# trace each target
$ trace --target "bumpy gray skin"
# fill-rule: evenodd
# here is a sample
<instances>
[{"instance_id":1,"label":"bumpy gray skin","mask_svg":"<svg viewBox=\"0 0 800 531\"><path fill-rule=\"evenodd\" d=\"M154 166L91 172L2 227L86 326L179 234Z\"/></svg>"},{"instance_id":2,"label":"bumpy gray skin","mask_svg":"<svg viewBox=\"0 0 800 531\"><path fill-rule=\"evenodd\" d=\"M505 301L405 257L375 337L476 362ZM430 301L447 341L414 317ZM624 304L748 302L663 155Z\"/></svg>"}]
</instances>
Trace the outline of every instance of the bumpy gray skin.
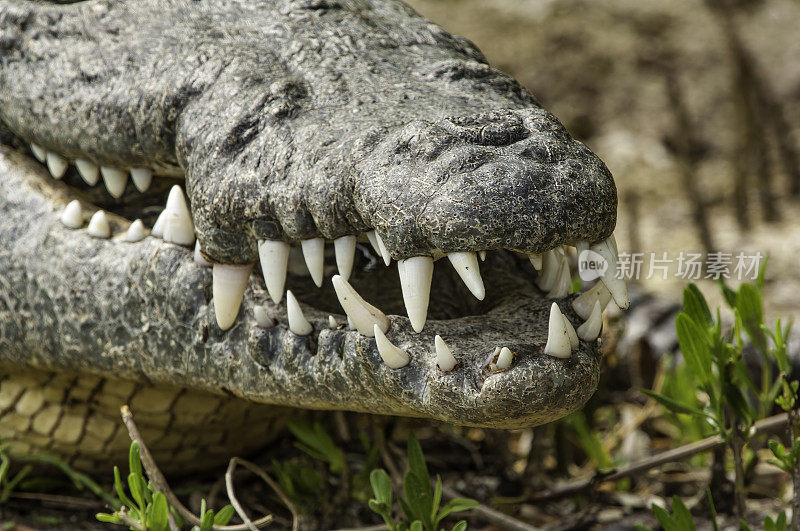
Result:
<instances>
[{"instance_id":1,"label":"bumpy gray skin","mask_svg":"<svg viewBox=\"0 0 800 531\"><path fill-rule=\"evenodd\" d=\"M445 32L396 1L90 1L67 4L0 0L0 122L15 136L66 156L117 167L151 166L164 175L184 172L194 221L204 255L216 263L254 263L257 239L333 238L377 229L394 259L445 251L508 249L537 253L561 244L601 240L611 235L616 219L616 189L606 166L512 79L490 68L473 44ZM327 329L327 312L303 307L315 330L309 337L295 337L285 324L285 307L271 305L259 279L252 278L236 326L224 333L214 324L210 300L210 271L193 263L190 251L151 237L135 244L90 238L84 231L69 231L57 221L61 209L77 192L46 178L45 172L27 156L4 145L0 159L0 360L34 367L83 371L230 393L255 401L303 407L430 417L462 424L498 427L530 426L553 420L579 407L595 390L598 372L597 345L583 342L568 361L544 356L550 303L531 285L532 269L509 252L492 253L482 270L493 298L484 315L429 322L422 334L414 333L405 317L391 316L390 340L411 354L411 364L395 371L383 365L372 340L352 331ZM454 371L442 374L435 366L433 336L444 336L460 363ZM484 362L496 346L509 346L517 355L510 370L492 375ZM256 328L251 312L255 304L267 306L280 321L273 329ZM560 308L579 325L564 300Z\"/></svg>"}]
</instances>

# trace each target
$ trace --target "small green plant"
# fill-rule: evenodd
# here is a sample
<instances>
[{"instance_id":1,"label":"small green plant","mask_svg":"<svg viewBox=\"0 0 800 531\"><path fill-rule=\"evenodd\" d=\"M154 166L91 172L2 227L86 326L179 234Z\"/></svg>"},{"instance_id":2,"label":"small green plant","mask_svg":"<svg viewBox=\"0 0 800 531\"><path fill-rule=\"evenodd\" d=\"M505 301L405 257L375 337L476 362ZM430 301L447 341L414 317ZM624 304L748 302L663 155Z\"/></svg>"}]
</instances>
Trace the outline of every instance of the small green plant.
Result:
<instances>
[{"instance_id":1,"label":"small green plant","mask_svg":"<svg viewBox=\"0 0 800 531\"><path fill-rule=\"evenodd\" d=\"M119 501L113 505L117 510L113 513L98 513L95 518L102 522L125 525L130 527L154 531L166 531L170 530L169 521L170 513L180 529L185 524L177 511L170 507L164 494L155 490L152 484L145 477L141 462L139 445L135 441L131 443L129 454L129 474L127 478L127 484L130 497L126 494L118 467L114 466L114 482ZM226 525L234 514L234 508L229 504L215 514L213 510L207 510L205 500L201 501L201 524L193 527L191 531L210 531L214 525Z\"/></svg>"},{"instance_id":2,"label":"small green plant","mask_svg":"<svg viewBox=\"0 0 800 531\"><path fill-rule=\"evenodd\" d=\"M697 531L697 526L689 510L680 498L674 496L672 500L672 512L653 504L651 507L663 531ZM770 516L766 516L763 522L763 531L787 531L787 518L784 510L773 520ZM721 531L717 520L717 516L710 490L706 490L706 499L709 508L711 525L714 531ZM642 525L635 525L635 531L653 531L650 527ZM739 523L742 531L751 531L750 526L741 519Z\"/></svg>"},{"instance_id":3,"label":"small green plant","mask_svg":"<svg viewBox=\"0 0 800 531\"><path fill-rule=\"evenodd\" d=\"M306 460L296 460L281 462L272 459L272 468L281 489L292 502L301 514L308 514L312 512L314 507L323 499L325 490L321 476Z\"/></svg>"},{"instance_id":4,"label":"small green plant","mask_svg":"<svg viewBox=\"0 0 800 531\"><path fill-rule=\"evenodd\" d=\"M331 473L338 474L346 473L347 467L344 453L336 444L324 428L319 422L315 422L313 425L303 419L291 419L288 424L289 429L298 440L295 446L313 457L327 462Z\"/></svg>"},{"instance_id":5,"label":"small green plant","mask_svg":"<svg viewBox=\"0 0 800 531\"><path fill-rule=\"evenodd\" d=\"M781 366L786 357L784 341L789 328L782 328L779 320L774 332L764 326L763 302L762 298L763 268L755 284L743 283L736 292L721 283L723 294L734 313L734 323L730 333L724 333L719 309L713 317L703 294L693 283L684 290L682 311L676 316L676 328L680 349L696 389L706 397L706 404L699 405L694 399L689 403L667 395L647 390L641 390L675 414L704 419L711 429L711 434L719 434L733 454L737 514L741 518L745 512L744 453L752 435L754 422L768 414L781 389L780 381L776 381L772 374L773 359ZM743 357L746 335L761 357L761 382L754 383ZM688 394L684 388L682 395Z\"/></svg>"},{"instance_id":6,"label":"small green plant","mask_svg":"<svg viewBox=\"0 0 800 531\"><path fill-rule=\"evenodd\" d=\"M651 507L659 523L664 531L697 531L697 527L689 510L679 497L674 496L672 500L672 514L666 509L654 504ZM653 531L649 527L641 525L635 525L636 531ZM714 521L714 528L717 529L716 521Z\"/></svg>"},{"instance_id":7,"label":"small green plant","mask_svg":"<svg viewBox=\"0 0 800 531\"><path fill-rule=\"evenodd\" d=\"M466 498L455 498L440 508L442 492L442 481L440 476L436 476L435 487L432 483L419 442L413 435L409 436L407 454L409 467L403 478L403 490L405 497L398 497L398 502L407 521L396 522L393 513L393 490L389 476L384 469L372 470L370 480L374 496L369 502L370 509L381 516L390 531L439 531L442 520L452 513L471 509L478 505L477 501ZM467 521L461 520L452 527L453 531L464 531L467 527Z\"/></svg>"}]
</instances>

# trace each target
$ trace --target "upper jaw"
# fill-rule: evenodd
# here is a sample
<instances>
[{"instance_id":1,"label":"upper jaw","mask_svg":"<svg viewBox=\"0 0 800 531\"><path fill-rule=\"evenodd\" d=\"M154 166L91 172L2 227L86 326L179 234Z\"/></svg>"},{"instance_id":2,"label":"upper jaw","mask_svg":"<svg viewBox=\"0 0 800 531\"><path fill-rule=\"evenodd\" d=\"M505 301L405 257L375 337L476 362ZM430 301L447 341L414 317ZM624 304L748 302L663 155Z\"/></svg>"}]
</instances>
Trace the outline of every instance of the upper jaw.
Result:
<instances>
[{"instance_id":1,"label":"upper jaw","mask_svg":"<svg viewBox=\"0 0 800 531\"><path fill-rule=\"evenodd\" d=\"M532 425L553 420L580 406L593 393L598 373L597 342L581 341L567 360L545 355L551 302L540 298L531 284L532 270L525 278L523 262L509 254L490 254L485 270L488 291L496 295L488 314L429 322L421 335L413 331L407 318L389 315L388 339L408 354L410 362L401 369L388 368L374 340L344 326L344 316L336 314L337 329L330 329L328 313L301 305L313 331L304 337L292 332L287 321L286 302L272 304L258 275L251 277L238 318L228 331L220 331L215 322L210 270L196 264L189 249L151 237L136 243L94 238L83 229L68 230L59 221L64 205L75 196L61 183L50 180L25 156L3 147L0 157L0 192L6 213L0 226L0 240L27 242L0 256L0 268L12 284L27 287L9 292L14 318L0 320L0 336L13 339L3 358L19 364L73 371L87 371L235 394L251 400L309 408L338 408L370 412L430 417L460 424L500 427ZM433 336L443 336L459 364L449 372L438 369ZM486 362L495 347L507 347L515 357L504 371ZM277 324L269 329L258 325L256 307L266 308ZM559 306L576 327L580 322L565 299ZM129 222L112 216L112 230L121 234Z\"/></svg>"},{"instance_id":2,"label":"upper jaw","mask_svg":"<svg viewBox=\"0 0 800 531\"><path fill-rule=\"evenodd\" d=\"M610 236L616 223L617 196L612 176L600 159L581 143L571 138L557 120L541 108L534 107L521 110L497 109L468 117L451 117L430 123L417 121L387 135L355 165L358 170L354 201L361 216L379 232L390 254L396 259L430 254L437 249L444 252L501 249L540 253L564 244L574 245L578 241L598 242Z\"/></svg>"}]
</instances>

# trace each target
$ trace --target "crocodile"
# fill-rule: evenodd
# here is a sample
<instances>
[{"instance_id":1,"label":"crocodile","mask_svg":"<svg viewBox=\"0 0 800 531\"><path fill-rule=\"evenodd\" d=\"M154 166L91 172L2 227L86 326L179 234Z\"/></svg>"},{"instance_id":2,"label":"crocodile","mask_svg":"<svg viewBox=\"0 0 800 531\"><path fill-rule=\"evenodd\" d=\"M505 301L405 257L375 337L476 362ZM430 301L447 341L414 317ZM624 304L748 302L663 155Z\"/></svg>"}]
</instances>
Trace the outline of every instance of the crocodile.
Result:
<instances>
[{"instance_id":1,"label":"crocodile","mask_svg":"<svg viewBox=\"0 0 800 531\"><path fill-rule=\"evenodd\" d=\"M284 420L300 409L349 411L432 419L464 426L518 428L551 422L582 406L595 390L599 376L602 311L611 300L623 309L628 304L625 283L616 277L616 189L609 169L514 79L493 68L473 44L438 27L398 0L0 0L0 434L16 453L44 451L63 456L77 468L91 469L124 457L129 439L119 420L119 406L129 403L155 458L167 469L190 471L254 449L276 437ZM579 294L573 291L574 258L590 251L605 264L596 283Z\"/></svg>"}]
</instances>

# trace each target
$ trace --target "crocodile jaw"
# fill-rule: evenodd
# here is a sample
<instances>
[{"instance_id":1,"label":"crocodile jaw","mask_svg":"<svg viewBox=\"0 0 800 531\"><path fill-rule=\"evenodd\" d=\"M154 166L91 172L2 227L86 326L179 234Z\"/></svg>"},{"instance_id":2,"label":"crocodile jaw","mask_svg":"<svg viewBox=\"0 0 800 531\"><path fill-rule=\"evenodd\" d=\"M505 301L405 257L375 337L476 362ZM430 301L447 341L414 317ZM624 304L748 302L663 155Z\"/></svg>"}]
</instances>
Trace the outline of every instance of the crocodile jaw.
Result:
<instances>
[{"instance_id":1,"label":"crocodile jaw","mask_svg":"<svg viewBox=\"0 0 800 531\"><path fill-rule=\"evenodd\" d=\"M3 361L37 368L81 372L190 387L217 393L230 393L252 401L315 409L337 409L432 418L465 425L510 428L537 425L558 418L581 406L595 390L599 371L597 342L582 342L567 360L544 355L550 302L510 276L505 280L520 291L503 298L484 316L429 321L421 335L414 332L406 318L392 315L388 337L410 355L409 365L393 371L382 360L373 340L343 326L331 329L327 312L302 307L314 331L303 338L289 331L284 303L273 305L258 275L251 276L237 323L225 333L216 326L211 299L211 270L195 263L191 250L150 236L134 244L122 240L128 221L109 215L116 238L101 239L64 227L60 220L64 206L75 197L69 187L48 177L44 169L24 153L4 146L0 148L0 204L0 241L10 242L0 254L4 282L0 314ZM434 334L445 338L459 364L446 373L436 366ZM489 257L484 275L506 275L520 266L512 256ZM495 347L508 346L516 356L510 368L500 371L486 363ZM278 320L273 328L261 328L254 315L255 307L266 307ZM578 323L568 304L562 303L562 309ZM345 323L344 315L334 316L338 323Z\"/></svg>"},{"instance_id":2,"label":"crocodile jaw","mask_svg":"<svg viewBox=\"0 0 800 531\"><path fill-rule=\"evenodd\" d=\"M547 422L576 408L592 393L597 379L597 324L582 342L567 335L579 323L567 298L570 271L548 265L537 284L560 301L554 308L533 285L533 268L509 252L535 253L601 241L606 248L616 220L616 191L607 168L513 80L486 65L479 51L392 1L291 2L207 2L202 12L183 2L97 0L66 5L0 2L0 30L5 54L0 73L5 86L26 86L24 92L0 91L0 120L22 141L44 147L51 174L79 183L67 164L89 161L89 181L97 179L97 165L114 200L83 185L80 192L48 179L24 157L5 149L0 241L14 242L0 267L13 281L0 299L11 319L1 325L11 347L2 355L19 364L103 373L231 393L256 401L314 408L339 408L437 418L463 424L512 427ZM324 242L362 235L369 231L385 261L401 260L402 275L423 280L443 254L493 251L482 268L487 299L476 312L463 299L464 289L438 277L449 265L436 264L430 318L426 325L425 281L405 282L403 294L412 324L384 293L400 291L382 282L383 274L355 272L351 281L361 295L386 313L378 329L346 330L344 315L329 316L337 300L327 284L321 293L289 279L300 303L287 310L282 293L268 297L259 274L248 275L264 242L302 244L312 256L319 285ZM129 203L124 191L128 171L184 177L190 208L163 232L164 242L129 226ZM445 341L457 364L447 372L436 367L435 335ZM197 259L214 261L216 274L198 265L185 245L195 238L200 242ZM65 207L78 197L93 220L84 231L85 219ZM112 208L126 218L96 213L97 206ZM183 198L170 193L170 202L181 211ZM152 182L166 192L163 178Z\"/></svg>"}]
</instances>

